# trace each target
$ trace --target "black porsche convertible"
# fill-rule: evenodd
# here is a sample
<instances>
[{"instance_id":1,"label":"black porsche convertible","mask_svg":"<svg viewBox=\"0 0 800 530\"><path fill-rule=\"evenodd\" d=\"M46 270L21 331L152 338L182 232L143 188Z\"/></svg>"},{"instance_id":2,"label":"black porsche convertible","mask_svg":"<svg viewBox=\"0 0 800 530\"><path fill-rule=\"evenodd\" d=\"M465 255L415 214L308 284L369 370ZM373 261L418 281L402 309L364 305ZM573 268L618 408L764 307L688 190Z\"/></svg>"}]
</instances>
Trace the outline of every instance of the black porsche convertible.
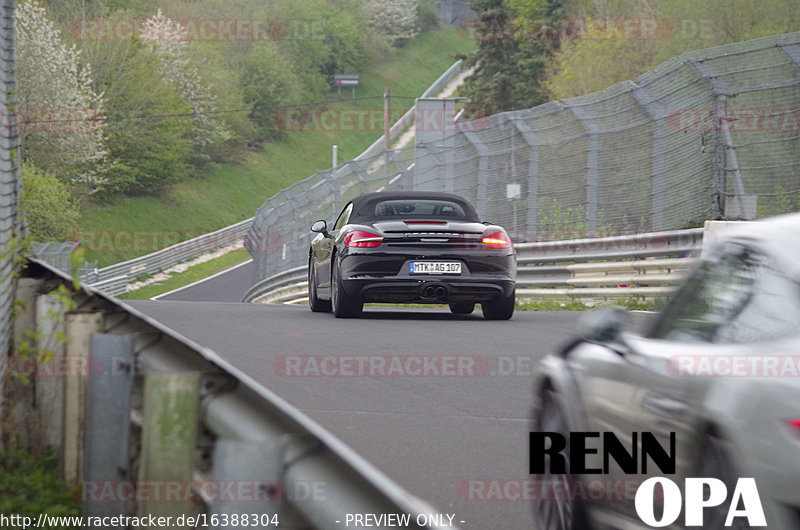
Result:
<instances>
[{"instance_id":1,"label":"black porsche convertible","mask_svg":"<svg viewBox=\"0 0 800 530\"><path fill-rule=\"evenodd\" d=\"M480 302L485 319L509 319L513 315L515 300L516 255L509 237L503 227L480 221L474 207L460 196L446 193L420 192L379 192L361 195L347 203L332 227L320 219L310 229L317 234L310 245L308 269L308 294L310 309L315 312L333 312L337 318L358 317L365 302L448 304L454 314L470 314Z\"/></svg>"}]
</instances>

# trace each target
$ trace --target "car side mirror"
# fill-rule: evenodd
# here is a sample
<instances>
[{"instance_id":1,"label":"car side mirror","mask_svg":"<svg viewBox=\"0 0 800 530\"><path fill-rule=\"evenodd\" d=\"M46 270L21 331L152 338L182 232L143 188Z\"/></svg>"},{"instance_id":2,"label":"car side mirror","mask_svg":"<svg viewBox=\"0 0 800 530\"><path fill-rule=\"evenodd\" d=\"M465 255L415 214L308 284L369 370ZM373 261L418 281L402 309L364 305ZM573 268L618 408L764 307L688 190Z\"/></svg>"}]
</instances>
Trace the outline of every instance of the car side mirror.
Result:
<instances>
[{"instance_id":1,"label":"car side mirror","mask_svg":"<svg viewBox=\"0 0 800 530\"><path fill-rule=\"evenodd\" d=\"M319 220L314 222L311 227L311 231L317 233L321 233L322 235L327 237L328 233L327 228L327 224L325 220Z\"/></svg>"},{"instance_id":2,"label":"car side mirror","mask_svg":"<svg viewBox=\"0 0 800 530\"><path fill-rule=\"evenodd\" d=\"M622 331L628 327L630 321L628 313L623 308L617 307L612 307L605 309L586 313L580 320L578 326L579 337L584 340L590 342L594 342L605 343L617 341L620 337Z\"/></svg>"}]
</instances>

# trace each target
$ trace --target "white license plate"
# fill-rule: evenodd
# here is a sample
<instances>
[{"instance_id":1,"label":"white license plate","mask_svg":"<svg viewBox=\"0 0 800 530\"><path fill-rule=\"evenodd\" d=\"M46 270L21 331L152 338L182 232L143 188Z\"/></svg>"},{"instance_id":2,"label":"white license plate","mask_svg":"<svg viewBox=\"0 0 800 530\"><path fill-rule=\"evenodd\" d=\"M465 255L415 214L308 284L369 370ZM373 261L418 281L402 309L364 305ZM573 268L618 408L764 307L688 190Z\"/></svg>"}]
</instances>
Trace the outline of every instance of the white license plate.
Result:
<instances>
[{"instance_id":1,"label":"white license plate","mask_svg":"<svg viewBox=\"0 0 800 530\"><path fill-rule=\"evenodd\" d=\"M410 274L461 274L461 263L457 262L441 262L419 261L409 263L409 270Z\"/></svg>"}]
</instances>

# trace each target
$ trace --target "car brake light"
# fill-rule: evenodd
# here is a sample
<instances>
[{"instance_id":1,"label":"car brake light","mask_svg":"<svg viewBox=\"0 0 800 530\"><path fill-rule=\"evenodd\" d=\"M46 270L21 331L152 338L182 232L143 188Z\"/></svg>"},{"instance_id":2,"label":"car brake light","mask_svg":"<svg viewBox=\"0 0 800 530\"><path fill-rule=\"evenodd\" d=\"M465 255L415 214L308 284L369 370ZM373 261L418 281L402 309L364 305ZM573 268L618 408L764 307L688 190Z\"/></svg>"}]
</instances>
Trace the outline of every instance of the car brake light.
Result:
<instances>
[{"instance_id":1,"label":"car brake light","mask_svg":"<svg viewBox=\"0 0 800 530\"><path fill-rule=\"evenodd\" d=\"M345 245L349 247L370 248L378 247L383 242L383 237L370 233L362 231L354 231L347 234L344 239Z\"/></svg>"},{"instance_id":2,"label":"car brake light","mask_svg":"<svg viewBox=\"0 0 800 530\"><path fill-rule=\"evenodd\" d=\"M800 434L800 419L797 419L793 420L787 420L786 423L790 426L794 428L797 434Z\"/></svg>"},{"instance_id":3,"label":"car brake light","mask_svg":"<svg viewBox=\"0 0 800 530\"><path fill-rule=\"evenodd\" d=\"M510 238L504 231L500 231L483 237L482 241L487 247L497 249L502 249L511 248L512 244Z\"/></svg>"}]
</instances>

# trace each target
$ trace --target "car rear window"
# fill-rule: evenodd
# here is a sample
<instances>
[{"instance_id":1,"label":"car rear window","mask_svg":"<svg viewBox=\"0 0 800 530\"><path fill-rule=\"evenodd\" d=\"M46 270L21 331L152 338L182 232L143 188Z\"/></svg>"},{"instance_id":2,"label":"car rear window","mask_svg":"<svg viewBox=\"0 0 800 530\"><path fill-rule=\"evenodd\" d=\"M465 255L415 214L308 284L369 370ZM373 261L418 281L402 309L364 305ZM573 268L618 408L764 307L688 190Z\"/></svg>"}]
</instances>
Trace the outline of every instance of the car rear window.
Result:
<instances>
[{"instance_id":1,"label":"car rear window","mask_svg":"<svg viewBox=\"0 0 800 530\"><path fill-rule=\"evenodd\" d=\"M380 218L389 217L441 217L459 219L466 219L467 215L463 207L459 204L452 201L432 199L394 199L376 202L373 215Z\"/></svg>"}]
</instances>

